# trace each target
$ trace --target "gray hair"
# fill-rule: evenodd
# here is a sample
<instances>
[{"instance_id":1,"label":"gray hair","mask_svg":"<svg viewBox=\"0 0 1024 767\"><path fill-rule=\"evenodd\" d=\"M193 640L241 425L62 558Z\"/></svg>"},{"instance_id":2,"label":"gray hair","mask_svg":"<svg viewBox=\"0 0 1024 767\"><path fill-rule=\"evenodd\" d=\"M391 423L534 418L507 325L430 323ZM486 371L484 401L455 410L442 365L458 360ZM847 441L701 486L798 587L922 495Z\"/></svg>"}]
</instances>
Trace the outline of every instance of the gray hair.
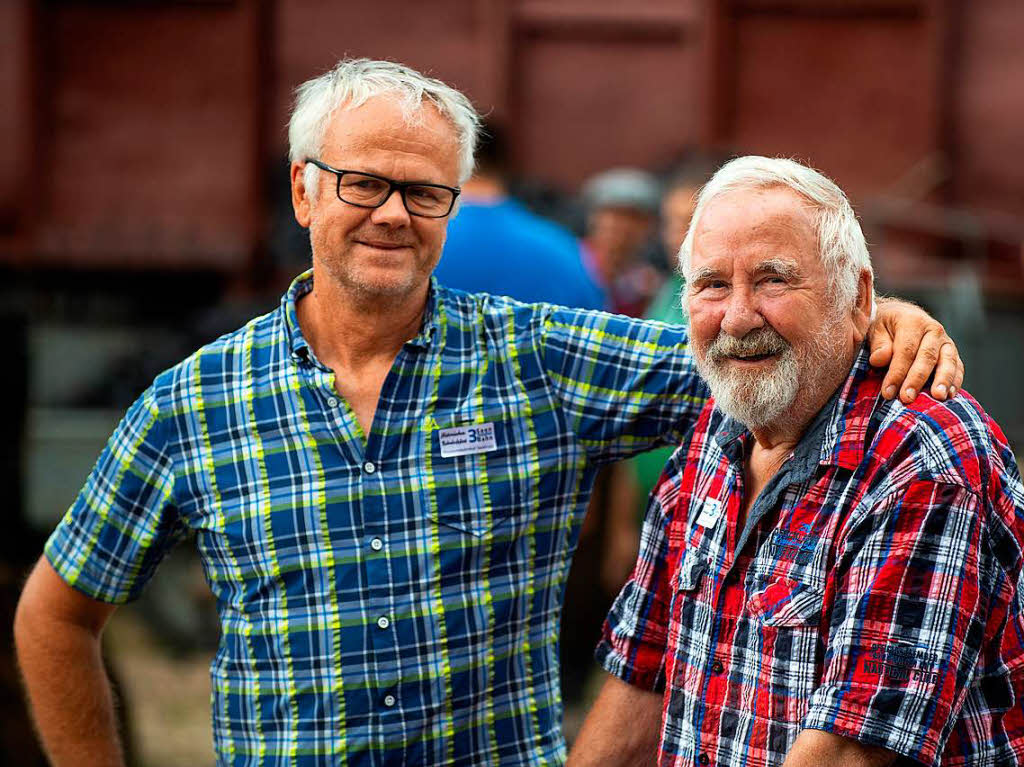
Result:
<instances>
[{"instance_id":1,"label":"gray hair","mask_svg":"<svg viewBox=\"0 0 1024 767\"><path fill-rule=\"evenodd\" d=\"M829 289L837 308L845 309L855 304L860 273L865 270L873 274L868 248L858 220L844 192L830 179L818 171L789 159L747 156L734 159L722 166L700 191L690 225L679 252L679 265L684 277L688 277L694 237L702 212L715 197L734 191L782 186L791 189L811 203L815 211L814 219L821 262L829 278Z\"/></svg>"},{"instance_id":2,"label":"gray hair","mask_svg":"<svg viewBox=\"0 0 1024 767\"><path fill-rule=\"evenodd\" d=\"M459 147L459 183L465 182L472 174L481 118L467 97L456 89L399 63L361 58L341 60L333 69L300 85L296 90L296 97L288 128L290 162L300 163L319 154L328 122L338 107L355 108L378 96L387 95L395 99L407 121L414 121L427 100L453 125ZM304 170L304 179L308 188L316 189L317 169L309 163Z\"/></svg>"}]
</instances>

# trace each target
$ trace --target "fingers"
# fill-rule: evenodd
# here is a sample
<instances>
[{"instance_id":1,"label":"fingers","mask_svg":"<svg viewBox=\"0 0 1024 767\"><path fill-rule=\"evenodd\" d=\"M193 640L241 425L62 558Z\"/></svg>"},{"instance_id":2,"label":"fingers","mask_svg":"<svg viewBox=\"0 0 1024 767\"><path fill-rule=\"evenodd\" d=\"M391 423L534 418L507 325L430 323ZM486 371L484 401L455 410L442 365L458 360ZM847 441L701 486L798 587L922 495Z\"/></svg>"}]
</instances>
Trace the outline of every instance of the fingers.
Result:
<instances>
[{"instance_id":1,"label":"fingers","mask_svg":"<svg viewBox=\"0 0 1024 767\"><path fill-rule=\"evenodd\" d=\"M955 395L962 385L964 369L955 345L952 341L947 339L940 348L938 364L930 391L931 395L938 400L944 400Z\"/></svg>"},{"instance_id":2,"label":"fingers","mask_svg":"<svg viewBox=\"0 0 1024 767\"><path fill-rule=\"evenodd\" d=\"M890 356L889 366L882 383L882 393L884 398L890 400L900 394L907 395L906 391L899 391L910 384L905 382L918 353L920 335L898 326L895 331L895 337L891 336L892 331L885 327L878 328L878 338L872 338L872 346L878 343L877 349L873 348L871 362L875 365L875 352L880 350ZM916 395L916 389L920 387L919 383L912 394L903 401L910 402ZM889 336L887 344L880 339ZM937 359L937 347L935 351Z\"/></svg>"},{"instance_id":3,"label":"fingers","mask_svg":"<svg viewBox=\"0 0 1024 767\"><path fill-rule=\"evenodd\" d=\"M887 328L881 323L874 323L871 327L869 334L870 344L870 351L869 362L873 367L883 368L888 366L892 358L893 351L892 338Z\"/></svg>"},{"instance_id":4,"label":"fingers","mask_svg":"<svg viewBox=\"0 0 1024 767\"><path fill-rule=\"evenodd\" d=\"M940 350L948 339L941 327L937 326L924 334L913 362L901 387L900 398L903 403L908 404L914 400L936 368L940 359Z\"/></svg>"},{"instance_id":5,"label":"fingers","mask_svg":"<svg viewBox=\"0 0 1024 767\"><path fill-rule=\"evenodd\" d=\"M964 368L957 349L941 325L920 309L897 301L880 302L878 319L869 327L870 363L878 367L889 366L882 383L882 396L890 400L898 395L905 404L912 402L934 372L934 377L929 393L939 401L954 396L962 384Z\"/></svg>"}]
</instances>

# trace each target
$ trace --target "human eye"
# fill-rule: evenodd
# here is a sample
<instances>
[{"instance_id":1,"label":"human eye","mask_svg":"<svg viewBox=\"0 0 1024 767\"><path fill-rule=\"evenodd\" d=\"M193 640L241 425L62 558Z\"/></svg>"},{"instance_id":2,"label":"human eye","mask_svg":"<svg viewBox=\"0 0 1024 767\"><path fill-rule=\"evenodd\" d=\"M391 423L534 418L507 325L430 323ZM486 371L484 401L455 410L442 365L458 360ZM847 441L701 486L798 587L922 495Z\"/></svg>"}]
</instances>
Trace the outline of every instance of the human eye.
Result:
<instances>
[{"instance_id":1,"label":"human eye","mask_svg":"<svg viewBox=\"0 0 1024 767\"><path fill-rule=\"evenodd\" d=\"M702 294L710 296L721 294L727 291L729 286L726 280L716 278L704 278L692 282L691 292L694 294Z\"/></svg>"},{"instance_id":2,"label":"human eye","mask_svg":"<svg viewBox=\"0 0 1024 767\"><path fill-rule=\"evenodd\" d=\"M386 183L379 179L365 176L353 175L346 175L343 179L342 186L347 189L371 192L376 192L385 187Z\"/></svg>"},{"instance_id":3,"label":"human eye","mask_svg":"<svg viewBox=\"0 0 1024 767\"><path fill-rule=\"evenodd\" d=\"M407 191L407 194L420 202L437 204L446 194L446 190L434 187L426 186L410 186Z\"/></svg>"}]
</instances>

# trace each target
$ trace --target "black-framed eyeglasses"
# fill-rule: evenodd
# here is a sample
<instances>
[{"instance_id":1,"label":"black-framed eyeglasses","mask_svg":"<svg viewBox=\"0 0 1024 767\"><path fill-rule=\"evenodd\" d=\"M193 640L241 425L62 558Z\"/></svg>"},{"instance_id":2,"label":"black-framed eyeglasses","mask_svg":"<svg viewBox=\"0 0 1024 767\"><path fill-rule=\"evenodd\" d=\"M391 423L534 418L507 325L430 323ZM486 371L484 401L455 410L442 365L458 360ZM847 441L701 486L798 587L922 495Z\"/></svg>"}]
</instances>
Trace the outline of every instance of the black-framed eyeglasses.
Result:
<instances>
[{"instance_id":1,"label":"black-framed eyeglasses","mask_svg":"<svg viewBox=\"0 0 1024 767\"><path fill-rule=\"evenodd\" d=\"M368 208L382 207L396 189L400 193L406 211L411 215L428 218L442 218L449 215L461 190L443 185L417 182L402 182L366 172L334 168L311 157L304 161L337 176L336 194L341 201L357 207Z\"/></svg>"}]
</instances>

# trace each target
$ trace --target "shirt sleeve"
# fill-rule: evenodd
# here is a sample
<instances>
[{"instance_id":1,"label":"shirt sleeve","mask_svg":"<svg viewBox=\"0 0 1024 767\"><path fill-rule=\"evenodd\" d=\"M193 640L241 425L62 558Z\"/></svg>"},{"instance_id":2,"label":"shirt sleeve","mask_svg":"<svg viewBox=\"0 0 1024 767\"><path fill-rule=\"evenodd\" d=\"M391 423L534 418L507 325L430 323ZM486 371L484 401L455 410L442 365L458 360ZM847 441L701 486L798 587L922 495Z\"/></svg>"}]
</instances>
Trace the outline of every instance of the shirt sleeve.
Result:
<instances>
[{"instance_id":1,"label":"shirt sleeve","mask_svg":"<svg viewBox=\"0 0 1024 767\"><path fill-rule=\"evenodd\" d=\"M161 420L150 388L131 406L106 445L79 495L47 541L44 552L51 565L68 584L94 599L117 604L137 598L161 559L187 532L174 504L173 491L175 478L173 465L168 453L165 425Z\"/></svg>"},{"instance_id":2,"label":"shirt sleeve","mask_svg":"<svg viewBox=\"0 0 1024 767\"><path fill-rule=\"evenodd\" d=\"M984 579L988 568L983 566L984 524L980 499L964 487L919 480L875 505L848 529L824 598L831 607L822 682L812 696L803 727L824 730L928 764L936 763L952 730L973 679L984 631L987 600Z\"/></svg>"},{"instance_id":3,"label":"shirt sleeve","mask_svg":"<svg viewBox=\"0 0 1024 767\"><path fill-rule=\"evenodd\" d=\"M696 420L709 394L695 369L685 327L603 313L555 308L545 320L543 344L543 361L556 396L572 428L592 460L599 463L611 462L666 444L677 445Z\"/></svg>"},{"instance_id":4,"label":"shirt sleeve","mask_svg":"<svg viewBox=\"0 0 1024 767\"><path fill-rule=\"evenodd\" d=\"M665 688L665 655L668 644L670 612L673 594L672 581L679 559L679 549L670 543L671 510L675 508L676 489L679 483L675 472L667 470L652 494L642 529L638 559L633 571L614 603L603 626L601 639L595 653L596 660L609 673L635 686L662 693ZM670 468L677 461L678 451L669 462Z\"/></svg>"}]
</instances>

